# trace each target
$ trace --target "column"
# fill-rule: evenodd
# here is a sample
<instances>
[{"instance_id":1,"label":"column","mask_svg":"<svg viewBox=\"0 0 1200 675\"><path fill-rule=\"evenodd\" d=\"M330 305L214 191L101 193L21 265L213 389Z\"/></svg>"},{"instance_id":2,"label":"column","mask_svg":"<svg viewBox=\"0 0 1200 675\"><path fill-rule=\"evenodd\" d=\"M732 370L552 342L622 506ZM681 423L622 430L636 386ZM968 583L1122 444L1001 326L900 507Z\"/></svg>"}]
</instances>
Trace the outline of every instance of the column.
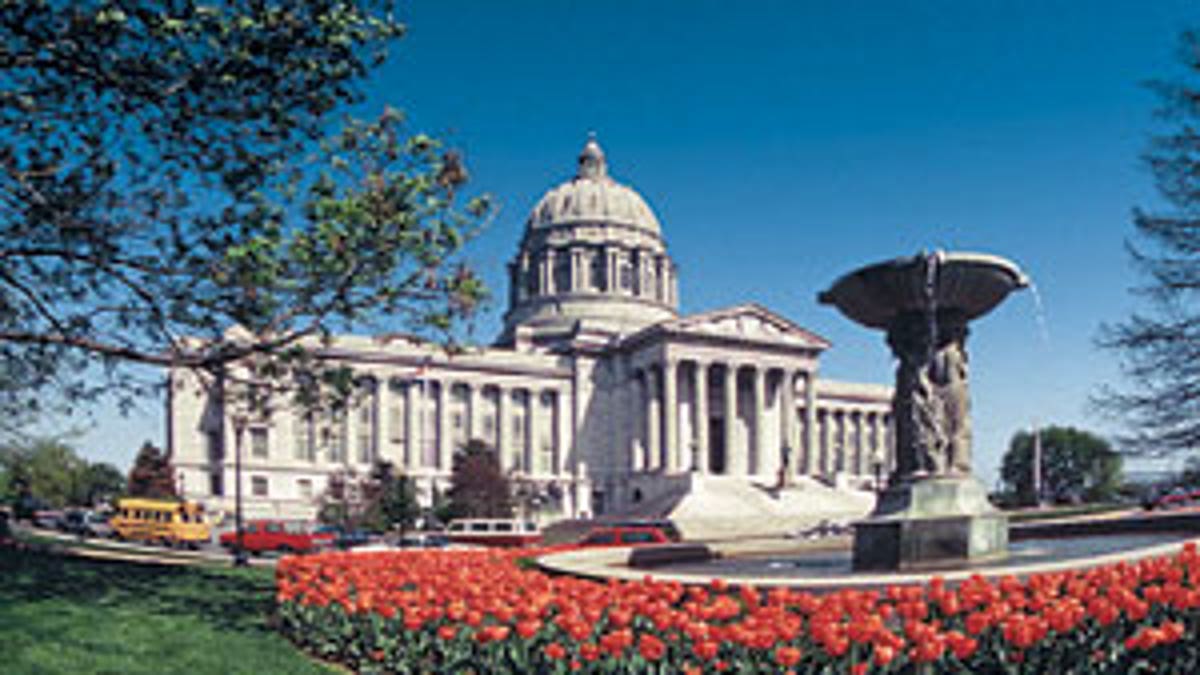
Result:
<instances>
[{"instance_id":1,"label":"column","mask_svg":"<svg viewBox=\"0 0 1200 675\"><path fill-rule=\"evenodd\" d=\"M567 473L577 466L578 462L569 457L571 451L570 434L572 416L570 412L572 407L569 395L569 389L564 387L556 390L555 395L555 455L556 473L560 474Z\"/></svg>"},{"instance_id":2,"label":"column","mask_svg":"<svg viewBox=\"0 0 1200 675\"><path fill-rule=\"evenodd\" d=\"M805 409L806 425L805 434L806 460L805 473L811 475L817 473L819 453L818 440L817 417L816 382L816 369L806 372L805 383Z\"/></svg>"},{"instance_id":3,"label":"column","mask_svg":"<svg viewBox=\"0 0 1200 675\"><path fill-rule=\"evenodd\" d=\"M537 438L539 430L539 400L540 392L534 388L529 388L526 400L527 409L525 418L526 422L525 444L522 450L523 455L522 464L524 471L527 476L533 475L535 471L535 461L537 454Z\"/></svg>"},{"instance_id":4,"label":"column","mask_svg":"<svg viewBox=\"0 0 1200 675\"><path fill-rule=\"evenodd\" d=\"M606 281L604 290L609 293L614 293L618 291L619 287L619 278L617 252L615 248L607 245L604 249L604 253L606 257Z\"/></svg>"},{"instance_id":5,"label":"column","mask_svg":"<svg viewBox=\"0 0 1200 675\"><path fill-rule=\"evenodd\" d=\"M835 467L834 454L835 450L834 443L834 417L831 409L826 408L822 412L821 416L822 420L821 436L822 440L821 446L822 450L821 455L822 473L826 476L832 476Z\"/></svg>"},{"instance_id":6,"label":"column","mask_svg":"<svg viewBox=\"0 0 1200 675\"><path fill-rule=\"evenodd\" d=\"M421 464L422 443L423 437L421 420L420 416L426 404L423 395L425 384L415 379L408 382L406 388L406 449L407 455L405 464L411 471L419 468Z\"/></svg>"},{"instance_id":7,"label":"column","mask_svg":"<svg viewBox=\"0 0 1200 675\"><path fill-rule=\"evenodd\" d=\"M771 459L778 455L767 448L766 419L766 371L761 367L754 367L753 372L754 414L753 418L754 430L753 455L754 459L752 466L755 474L769 476L775 471L775 462Z\"/></svg>"},{"instance_id":8,"label":"column","mask_svg":"<svg viewBox=\"0 0 1200 675\"><path fill-rule=\"evenodd\" d=\"M844 410L838 410L837 416L838 422L838 446L840 450L840 456L837 463L841 468L843 472L849 470L850 466L847 455L849 451L848 432L849 427L848 420L848 413Z\"/></svg>"},{"instance_id":9,"label":"column","mask_svg":"<svg viewBox=\"0 0 1200 675\"><path fill-rule=\"evenodd\" d=\"M629 470L639 472L645 470L645 446L643 437L646 426L642 419L645 409L644 398L646 394L643 380L639 375L639 370L627 365L627 378L625 384L626 392L626 408L627 422L625 426L628 430Z\"/></svg>"},{"instance_id":10,"label":"column","mask_svg":"<svg viewBox=\"0 0 1200 675\"><path fill-rule=\"evenodd\" d=\"M709 427L707 362L696 362L695 366L693 391L695 397L694 408L696 435L695 464L692 468L701 473L708 473L709 467Z\"/></svg>"},{"instance_id":11,"label":"column","mask_svg":"<svg viewBox=\"0 0 1200 675\"><path fill-rule=\"evenodd\" d=\"M736 447L737 401L737 365L733 363L727 363L725 371L724 393L725 445L725 466L727 474L736 475L745 475L745 454L743 450Z\"/></svg>"},{"instance_id":12,"label":"column","mask_svg":"<svg viewBox=\"0 0 1200 675\"><path fill-rule=\"evenodd\" d=\"M669 473L675 473L679 467L678 416L677 385L677 361L668 359L663 362L664 392L663 410L665 417L665 438L664 442L665 470Z\"/></svg>"},{"instance_id":13,"label":"column","mask_svg":"<svg viewBox=\"0 0 1200 675\"><path fill-rule=\"evenodd\" d=\"M392 393L390 389L388 376L384 375L376 378L375 395L375 409L372 420L373 426L372 430L375 460L385 460L392 463L394 467L400 467L400 458L392 457L390 453L392 446L390 441L391 403Z\"/></svg>"},{"instance_id":14,"label":"column","mask_svg":"<svg viewBox=\"0 0 1200 675\"><path fill-rule=\"evenodd\" d=\"M497 385L496 438L498 458L501 472L508 472L513 466L509 431L511 398L512 394L506 387Z\"/></svg>"},{"instance_id":15,"label":"column","mask_svg":"<svg viewBox=\"0 0 1200 675\"><path fill-rule=\"evenodd\" d=\"M450 404L452 389L452 385L448 380L443 380L438 383L437 420L438 420L437 429L438 469L449 472L452 466L452 455L453 455Z\"/></svg>"},{"instance_id":16,"label":"column","mask_svg":"<svg viewBox=\"0 0 1200 675\"><path fill-rule=\"evenodd\" d=\"M660 470L662 466L662 461L660 440L661 422L661 404L659 398L657 375L653 367L645 369L647 387L646 412L647 470Z\"/></svg>"},{"instance_id":17,"label":"column","mask_svg":"<svg viewBox=\"0 0 1200 675\"><path fill-rule=\"evenodd\" d=\"M796 474L798 469L799 453L795 430L795 421L796 415L794 391L795 383L795 373L789 369L785 368L782 373L781 388L781 404L780 413L782 417L781 426L783 445L787 452L785 481Z\"/></svg>"}]
</instances>

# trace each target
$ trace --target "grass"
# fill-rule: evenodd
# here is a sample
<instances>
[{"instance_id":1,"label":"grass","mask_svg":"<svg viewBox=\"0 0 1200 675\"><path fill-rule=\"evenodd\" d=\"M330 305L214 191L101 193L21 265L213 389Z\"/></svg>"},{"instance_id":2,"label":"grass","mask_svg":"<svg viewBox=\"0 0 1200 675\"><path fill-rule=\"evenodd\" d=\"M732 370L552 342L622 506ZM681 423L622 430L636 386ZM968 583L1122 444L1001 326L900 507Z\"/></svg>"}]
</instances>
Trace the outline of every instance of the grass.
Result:
<instances>
[{"instance_id":1,"label":"grass","mask_svg":"<svg viewBox=\"0 0 1200 675\"><path fill-rule=\"evenodd\" d=\"M267 617L273 603L273 570L149 565L72 557L50 548L28 551L0 548L0 670L6 673L218 674L327 673L334 672L306 658L270 629Z\"/></svg>"}]
</instances>

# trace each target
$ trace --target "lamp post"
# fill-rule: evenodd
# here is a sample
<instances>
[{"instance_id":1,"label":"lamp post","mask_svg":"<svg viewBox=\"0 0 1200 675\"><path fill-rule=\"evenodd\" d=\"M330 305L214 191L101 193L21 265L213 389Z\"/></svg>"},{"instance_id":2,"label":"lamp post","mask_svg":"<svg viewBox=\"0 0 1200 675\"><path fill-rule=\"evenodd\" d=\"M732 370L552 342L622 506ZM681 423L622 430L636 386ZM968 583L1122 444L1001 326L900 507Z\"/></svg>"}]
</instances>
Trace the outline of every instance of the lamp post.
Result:
<instances>
[{"instance_id":1,"label":"lamp post","mask_svg":"<svg viewBox=\"0 0 1200 675\"><path fill-rule=\"evenodd\" d=\"M247 421L243 414L234 414L233 421L235 436L235 517L236 539L233 562L234 566L246 566L248 562L244 547L243 508L242 491L242 447L243 437Z\"/></svg>"}]
</instances>

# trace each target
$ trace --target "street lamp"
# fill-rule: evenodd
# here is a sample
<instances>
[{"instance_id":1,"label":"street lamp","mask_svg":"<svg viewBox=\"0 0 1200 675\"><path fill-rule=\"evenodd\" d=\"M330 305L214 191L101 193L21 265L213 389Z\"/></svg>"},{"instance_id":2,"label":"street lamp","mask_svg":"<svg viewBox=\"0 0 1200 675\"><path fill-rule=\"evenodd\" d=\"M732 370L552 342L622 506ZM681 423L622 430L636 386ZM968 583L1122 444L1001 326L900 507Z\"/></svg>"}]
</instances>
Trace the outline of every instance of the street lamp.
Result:
<instances>
[{"instance_id":1,"label":"street lamp","mask_svg":"<svg viewBox=\"0 0 1200 675\"><path fill-rule=\"evenodd\" d=\"M235 414L232 421L235 433L235 518L236 538L233 563L236 566L246 566L248 562L244 546L243 510L242 489L242 451L243 435L248 421L244 414Z\"/></svg>"}]
</instances>

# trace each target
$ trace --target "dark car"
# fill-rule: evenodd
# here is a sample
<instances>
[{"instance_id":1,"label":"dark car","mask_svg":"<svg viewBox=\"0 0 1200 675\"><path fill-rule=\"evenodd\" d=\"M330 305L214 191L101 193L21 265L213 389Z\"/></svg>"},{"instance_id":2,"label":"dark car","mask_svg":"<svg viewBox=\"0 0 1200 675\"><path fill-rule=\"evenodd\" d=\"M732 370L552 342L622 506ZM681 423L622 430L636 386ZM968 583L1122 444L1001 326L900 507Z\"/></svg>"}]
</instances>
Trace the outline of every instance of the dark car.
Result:
<instances>
[{"instance_id":1,"label":"dark car","mask_svg":"<svg viewBox=\"0 0 1200 675\"><path fill-rule=\"evenodd\" d=\"M73 510L67 512L59 523L59 530L81 537L88 537L107 538L112 536L113 530L108 521L108 516L90 511Z\"/></svg>"},{"instance_id":2,"label":"dark car","mask_svg":"<svg viewBox=\"0 0 1200 675\"><path fill-rule=\"evenodd\" d=\"M616 526L595 528L579 541L579 545L587 547L598 546L637 546L673 543L660 528L644 526L632 527L624 527Z\"/></svg>"},{"instance_id":3,"label":"dark car","mask_svg":"<svg viewBox=\"0 0 1200 675\"><path fill-rule=\"evenodd\" d=\"M317 528L316 532L329 536L332 540L332 546L343 550L365 545L372 543L377 539L377 535L364 530L351 530L347 531L337 526L324 526Z\"/></svg>"}]
</instances>

